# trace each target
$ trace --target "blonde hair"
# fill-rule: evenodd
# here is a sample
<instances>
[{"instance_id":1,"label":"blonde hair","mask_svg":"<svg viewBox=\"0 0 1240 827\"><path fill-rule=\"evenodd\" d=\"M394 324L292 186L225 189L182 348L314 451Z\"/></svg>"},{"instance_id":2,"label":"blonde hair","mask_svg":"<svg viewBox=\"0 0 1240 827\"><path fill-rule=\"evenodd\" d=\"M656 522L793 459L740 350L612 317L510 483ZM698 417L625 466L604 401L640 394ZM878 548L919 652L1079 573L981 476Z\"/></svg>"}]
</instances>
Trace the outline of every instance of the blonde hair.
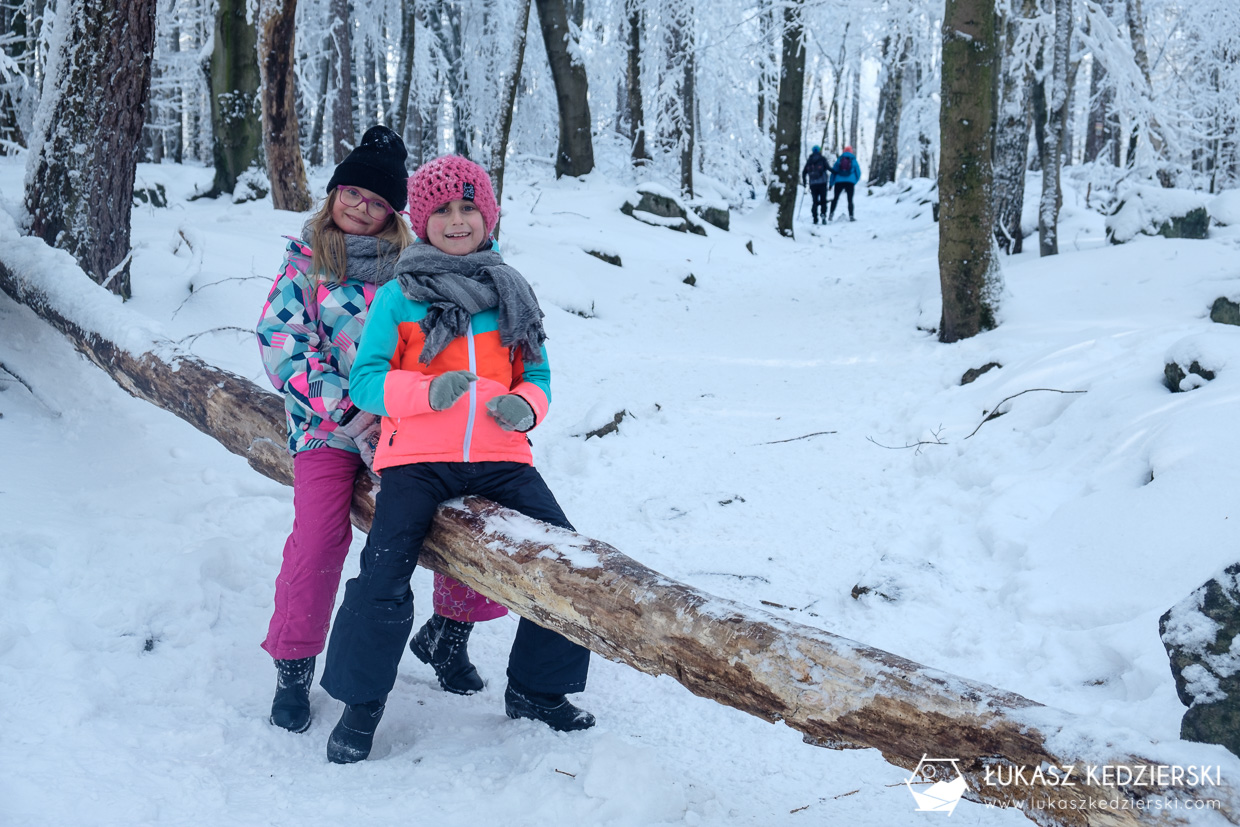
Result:
<instances>
[{"instance_id":1,"label":"blonde hair","mask_svg":"<svg viewBox=\"0 0 1240 827\"><path fill-rule=\"evenodd\" d=\"M332 218L332 210L338 197L338 190L333 190L318 211L309 221L307 225L312 235L313 259L310 273L325 281L329 277L339 283L345 279L347 272L347 250L344 232L337 226ZM396 256L414 241L411 231L397 212L389 213L386 223L375 237L393 244Z\"/></svg>"}]
</instances>

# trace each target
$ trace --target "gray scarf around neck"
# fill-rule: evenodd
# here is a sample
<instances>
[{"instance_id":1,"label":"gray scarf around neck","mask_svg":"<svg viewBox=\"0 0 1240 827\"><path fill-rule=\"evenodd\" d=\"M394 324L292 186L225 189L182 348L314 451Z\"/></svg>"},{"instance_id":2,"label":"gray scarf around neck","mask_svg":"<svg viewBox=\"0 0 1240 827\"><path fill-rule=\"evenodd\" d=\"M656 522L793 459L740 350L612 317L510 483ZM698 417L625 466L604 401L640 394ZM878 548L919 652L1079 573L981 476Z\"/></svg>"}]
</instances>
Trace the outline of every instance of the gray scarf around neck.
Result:
<instances>
[{"instance_id":1,"label":"gray scarf around neck","mask_svg":"<svg viewBox=\"0 0 1240 827\"><path fill-rule=\"evenodd\" d=\"M486 250L461 256L447 254L426 243L415 243L403 251L396 265L396 276L406 299L431 305L420 325L425 337L425 345L418 361L427 365L454 339L466 334L471 315L498 306L498 324L501 342L506 347L518 350L524 361L534 364L542 361L541 347L547 336L542 323L543 314L531 286L517 270L505 264L497 251Z\"/></svg>"},{"instance_id":2,"label":"gray scarf around neck","mask_svg":"<svg viewBox=\"0 0 1240 827\"><path fill-rule=\"evenodd\" d=\"M341 278L352 279L380 286L393 278L398 254L397 248L389 242L378 237L349 234L343 234L346 246L347 271ZM313 251L314 247L313 232L309 223L302 228L302 239Z\"/></svg>"}]
</instances>

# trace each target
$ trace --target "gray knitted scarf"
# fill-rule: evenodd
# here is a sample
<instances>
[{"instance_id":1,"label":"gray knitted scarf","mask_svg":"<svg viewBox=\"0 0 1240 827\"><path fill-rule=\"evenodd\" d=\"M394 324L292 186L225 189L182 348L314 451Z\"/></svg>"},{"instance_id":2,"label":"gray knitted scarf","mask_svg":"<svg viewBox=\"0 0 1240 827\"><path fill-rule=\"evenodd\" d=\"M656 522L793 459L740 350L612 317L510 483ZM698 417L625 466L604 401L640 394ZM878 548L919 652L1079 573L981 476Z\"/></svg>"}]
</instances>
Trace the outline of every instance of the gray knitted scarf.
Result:
<instances>
[{"instance_id":1,"label":"gray knitted scarf","mask_svg":"<svg viewBox=\"0 0 1240 827\"><path fill-rule=\"evenodd\" d=\"M498 323L501 342L504 346L518 350L524 361L533 364L543 361L540 349L546 337L542 322L543 314L531 286L518 271L504 263L498 251L486 250L462 256L447 254L426 243L415 243L403 251L396 266L396 275L404 295L410 300L431 305L420 326L425 336L425 346L419 358L420 363L428 364L454 339L465 334L470 317L474 314L498 306Z\"/></svg>"},{"instance_id":2,"label":"gray knitted scarf","mask_svg":"<svg viewBox=\"0 0 1240 827\"><path fill-rule=\"evenodd\" d=\"M376 237L350 234L344 234L346 246L347 270L343 278L353 279L380 286L394 277L394 265L397 260L397 248L388 241ZM314 245L312 227L307 223L302 230L302 239L313 251Z\"/></svg>"}]
</instances>

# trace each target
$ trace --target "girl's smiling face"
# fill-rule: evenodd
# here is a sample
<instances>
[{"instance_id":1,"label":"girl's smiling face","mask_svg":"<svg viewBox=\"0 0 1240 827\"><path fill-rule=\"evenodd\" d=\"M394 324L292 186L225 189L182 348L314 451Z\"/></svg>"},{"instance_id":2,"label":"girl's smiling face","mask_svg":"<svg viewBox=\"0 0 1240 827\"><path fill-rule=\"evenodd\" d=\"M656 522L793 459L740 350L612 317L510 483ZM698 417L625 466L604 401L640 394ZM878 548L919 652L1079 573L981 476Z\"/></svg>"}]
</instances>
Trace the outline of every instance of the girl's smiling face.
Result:
<instances>
[{"instance_id":1,"label":"girl's smiling face","mask_svg":"<svg viewBox=\"0 0 1240 827\"><path fill-rule=\"evenodd\" d=\"M456 199L441 206L431 213L427 223L427 241L442 252L452 255L465 255L475 252L486 239L486 228L484 219L473 201L460 199Z\"/></svg>"},{"instance_id":2,"label":"girl's smiling face","mask_svg":"<svg viewBox=\"0 0 1240 827\"><path fill-rule=\"evenodd\" d=\"M349 186L364 198L355 206L346 206L343 194L339 190L333 193L334 200L331 209L332 220L339 229L348 234L371 236L379 234L387 223L388 214L381 219L376 219L368 210L368 201L386 203L378 194L361 187Z\"/></svg>"}]
</instances>

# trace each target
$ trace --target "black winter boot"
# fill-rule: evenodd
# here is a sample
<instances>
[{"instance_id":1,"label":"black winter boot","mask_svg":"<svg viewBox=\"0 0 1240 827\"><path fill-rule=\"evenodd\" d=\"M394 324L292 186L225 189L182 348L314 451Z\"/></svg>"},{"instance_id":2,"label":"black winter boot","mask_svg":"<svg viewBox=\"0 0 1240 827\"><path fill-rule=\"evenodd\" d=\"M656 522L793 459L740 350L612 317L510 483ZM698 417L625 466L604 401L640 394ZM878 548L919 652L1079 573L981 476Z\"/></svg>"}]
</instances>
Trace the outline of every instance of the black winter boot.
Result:
<instances>
[{"instance_id":1,"label":"black winter boot","mask_svg":"<svg viewBox=\"0 0 1240 827\"><path fill-rule=\"evenodd\" d=\"M274 660L277 672L277 688L273 701L269 720L272 724L295 733L302 733L309 728L311 721L311 713L309 701L309 693L315 671L315 657L290 660Z\"/></svg>"},{"instance_id":2,"label":"black winter boot","mask_svg":"<svg viewBox=\"0 0 1240 827\"><path fill-rule=\"evenodd\" d=\"M385 709L386 696L379 700L346 706L340 719L329 736L326 750L328 760L333 763L342 764L356 763L366 759L371 751L376 730Z\"/></svg>"},{"instance_id":3,"label":"black winter boot","mask_svg":"<svg viewBox=\"0 0 1240 827\"><path fill-rule=\"evenodd\" d=\"M564 732L582 730L593 727L596 722L592 714L575 706L562 695L538 693L522 689L514 689L511 680L505 692L506 715L512 719L525 718L541 721L556 731Z\"/></svg>"},{"instance_id":4,"label":"black winter boot","mask_svg":"<svg viewBox=\"0 0 1240 827\"><path fill-rule=\"evenodd\" d=\"M446 691L457 694L470 695L484 689L484 683L469 658L466 644L475 623L454 620L433 614L423 627L416 632L409 643L410 650L419 660L433 667L441 687Z\"/></svg>"}]
</instances>

